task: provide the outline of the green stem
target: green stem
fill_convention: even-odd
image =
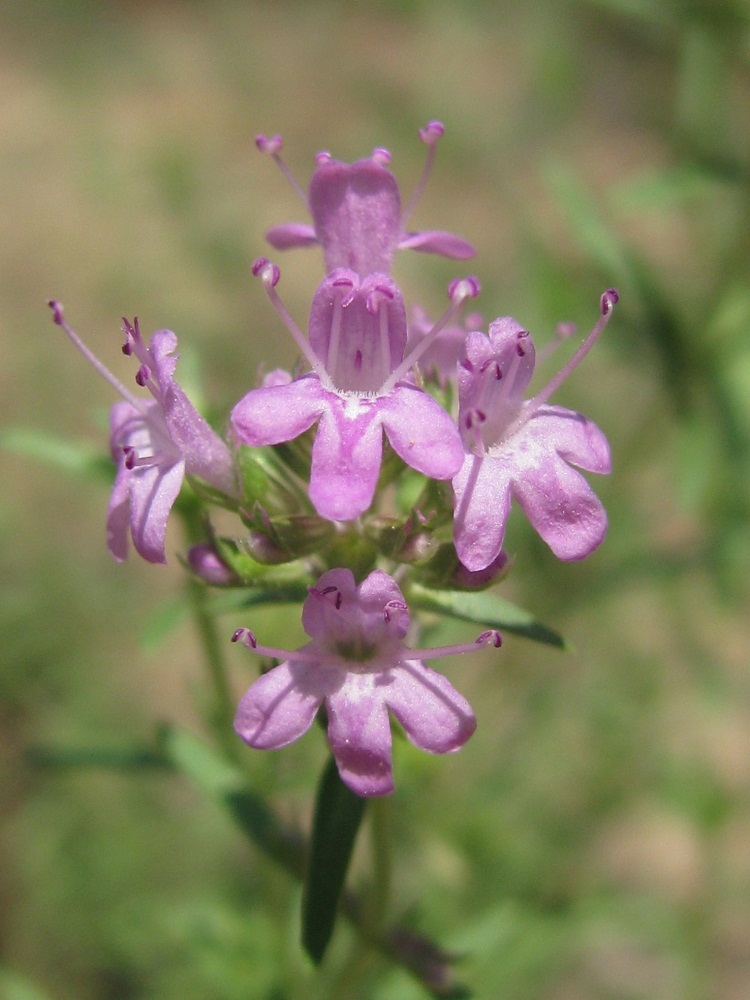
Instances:
[[[210,685],[212,702],[206,714],[209,728],[230,760],[240,761],[240,743],[234,733],[232,724],[236,706],[230,683],[221,640],[214,616],[209,609],[209,593],[205,584],[191,576],[187,580],[187,590],[193,618],[203,653],[203,658]],[[188,501],[179,509],[182,516],[186,543],[190,545],[205,540],[205,531],[199,506]]]

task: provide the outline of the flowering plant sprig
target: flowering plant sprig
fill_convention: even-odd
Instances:
[[[231,639],[267,661],[278,661],[253,681],[232,710],[234,732],[251,748],[272,750],[287,746],[322,720],[332,756],[318,795],[305,898],[304,942],[317,962],[325,951],[365,799],[390,795],[395,789],[392,732],[394,721],[413,744],[435,755],[461,750],[478,726],[473,710],[449,680],[422,661],[501,647],[500,629],[556,641],[529,616],[481,593],[506,575],[514,563],[502,547],[513,498],[560,560],[584,559],[603,541],[607,524],[605,510],[580,472],[609,473],[609,447],[602,431],[586,417],[547,401],[599,339],[619,298],[613,289],[603,293],[599,320],[568,363],[535,396],[523,399],[534,370],[535,350],[530,333],[509,316],[491,321],[487,335],[478,316],[460,317],[465,303],[479,294],[479,282],[469,275],[450,282],[448,308],[435,324],[417,309],[410,327],[403,295],[391,273],[396,250],[412,248],[463,261],[475,252],[464,239],[442,230],[410,231],[407,223],[428,177],[443,126],[433,121],[419,133],[429,152],[422,176],[405,210],[386,149],[349,165],[321,152],[306,195],[280,157],[281,138],[258,136],[257,147],[274,158],[302,198],[313,222],[276,225],[265,235],[276,250],[320,245],[326,269],[313,297],[305,336],[278,295],[280,268],[263,256],[251,266],[305,360],[297,375],[275,369],[234,404],[222,432],[210,427],[175,380],[177,337],[161,329],[145,344],[137,320],[124,321],[124,353],[138,362],[135,381],[148,395],[133,394],[96,358],[68,323],[58,300],[49,301],[55,321],[119,396],[110,413],[110,448],[116,471],[106,522],[108,548],[118,562],[126,558],[129,535],[138,553],[149,562],[164,562],[167,522],[174,509],[189,530],[185,560],[220,710],[207,721],[232,763],[244,762],[244,748],[230,730],[231,689],[207,596],[212,587],[234,588],[245,605],[298,602],[309,642],[297,650],[259,642],[254,631],[235,622]],[[478,638],[455,645],[420,648],[422,611],[436,612],[482,626]],[[235,534],[220,534],[211,522],[215,505],[236,514]],[[390,935],[389,955],[409,965],[393,943],[409,935]],[[267,850],[268,842],[254,825],[253,836]]]

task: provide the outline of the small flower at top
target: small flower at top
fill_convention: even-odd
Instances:
[[[407,379],[411,368],[431,342],[429,336],[402,362],[406,338],[406,316],[401,294],[394,282],[382,273],[361,278],[354,270],[338,269],[326,277],[315,293],[310,314],[308,342],[279,301],[275,288],[279,275],[278,269],[262,257],[253,267],[312,368],[306,376],[286,384],[272,384],[250,391],[234,408],[231,419],[238,440],[252,446],[273,445],[292,440],[320,421],[313,449],[309,495],[319,515],[329,520],[351,521],[365,512],[372,502],[382,461],[382,439],[384,431],[394,451],[406,464],[432,479],[450,479],[460,469],[464,451],[455,423],[433,398]],[[455,314],[464,299],[478,294],[476,279],[468,278],[450,285],[451,306],[432,331],[432,338]]]
[[[349,568],[328,570],[310,590],[302,611],[302,624],[311,641],[295,652],[260,645],[251,631],[239,628],[233,637],[255,653],[285,661],[257,679],[241,699],[235,719],[235,730],[248,745],[260,749],[278,749],[298,739],[309,729],[322,703],[328,715],[328,739],[342,779],[358,796],[381,796],[393,792],[392,745],[389,709],[413,744],[431,753],[457,752],[475,731],[476,720],[469,704],[442,675],[425,666],[423,660],[474,651],[485,645],[501,646],[501,637],[494,629],[482,633],[473,643],[430,649],[409,649],[404,643],[410,620],[408,608],[396,582],[387,573],[376,569],[358,587]]]
[[[262,151],[270,154],[293,185],[312,216],[313,224],[295,223],[274,226],[265,235],[275,249],[284,250],[295,247],[322,245],[327,273],[339,268],[351,269],[362,276],[372,273],[390,274],[395,250],[410,248],[462,260],[474,256],[475,250],[468,242],[449,232],[434,230],[411,232],[406,230],[407,222],[425,186],[433,163],[436,145],[444,130],[440,122],[431,122],[418,133],[428,148],[427,161],[415,192],[406,209],[402,211],[398,183],[388,167],[391,157],[387,150],[377,148],[369,158],[348,164],[335,160],[326,152],[318,153],[308,196],[294,179],[280,155],[282,145],[281,136],[256,136],[256,145]]]
[[[531,523],[560,560],[581,560],[601,544],[608,524],[604,508],[582,475],[571,466],[599,474],[610,472],[610,453],[606,437],[596,425],[575,411],[547,404],[547,400],[587,353],[604,330],[619,295],[611,289],[601,297],[601,315],[594,328],[562,370],[534,397],[525,401],[522,397],[534,371],[535,353],[531,336],[513,318],[505,317],[490,323],[489,336],[471,332],[466,341],[464,356],[459,367],[459,423],[466,450],[463,466],[452,482],[455,496],[454,539],[459,560],[471,571],[485,570],[500,554],[512,498],[516,499]]]
[[[175,379],[177,338],[171,330],[157,330],[147,347],[142,340],[137,319],[124,322],[125,342],[122,353],[134,356],[139,365],[135,378],[137,384],[150,392],[152,399],[138,397],[125,388],[86,346],[64,319],[62,304],[52,299],[49,304],[56,322],[97,371],[104,377],[123,399],[112,406],[110,414],[110,441],[113,460],[118,467],[107,515],[107,543],[112,556],[119,562],[127,557],[129,531],[140,555],[149,562],[164,563],[166,526],[170,511],[180,491],[185,474],[196,476],[228,497],[237,497],[237,488],[231,453],[226,445],[197,412]]]

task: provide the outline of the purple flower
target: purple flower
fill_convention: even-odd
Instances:
[[[433,398],[405,379],[418,354],[430,344],[427,338],[416,352],[402,362],[406,338],[406,320],[402,297],[395,283],[383,273],[362,278],[352,270],[338,269],[326,277],[314,295],[310,316],[308,343],[278,301],[274,288],[280,272],[263,257],[253,266],[314,370],[289,384],[272,384],[251,391],[235,406],[231,418],[238,440],[252,446],[272,445],[292,440],[319,422],[312,453],[309,495],[318,513],[329,520],[353,520],[367,510],[373,499],[381,464],[383,431],[392,447],[405,463],[432,479],[449,479],[460,469],[464,450],[455,423]],[[441,322],[452,316],[464,298],[477,293],[478,287],[472,278],[451,286],[453,303]]]
[[[602,295],[600,320],[567,365],[534,398],[524,401],[523,394],[534,371],[535,353],[530,335],[508,316],[491,323],[488,336],[473,332],[467,337],[464,356],[459,368],[459,423],[466,448],[463,466],[453,480],[455,499],[454,537],[458,558],[472,572],[488,567],[501,551],[511,500],[515,498],[538,533],[561,560],[583,560],[603,541],[607,525],[606,512],[582,475],[572,465],[589,472],[609,473],[610,455],[607,440],[597,426],[581,415],[563,407],[547,405],[548,398],[586,354],[605,327],[619,295],[612,289]]]
[[[322,244],[327,272],[346,267],[363,276],[372,273],[390,274],[394,252],[406,248],[435,253],[454,259],[468,259],[475,254],[474,248],[464,240],[448,232],[437,230],[406,232],[406,223],[425,185],[431,169],[436,145],[444,130],[440,122],[431,122],[418,134],[428,147],[428,157],[419,184],[407,208],[402,212],[398,184],[389,169],[390,155],[386,149],[376,149],[370,158],[348,164],[333,160],[328,152],[319,152],[307,197],[294,179],[279,155],[282,145],[281,136],[258,136],[255,141],[259,149],[272,155],[299,194],[312,216],[313,224],[295,223],[275,226],[265,234],[272,246],[278,250]]]
[[[342,780],[359,796],[385,795],[394,791],[389,709],[413,744],[431,753],[458,751],[477,728],[471,707],[443,676],[425,666],[421,660],[471,651],[490,643],[499,646],[502,640],[496,631],[483,632],[473,644],[413,651],[404,645],[410,619],[407,605],[395,581],[383,571],[374,571],[357,587],[350,569],[334,569],[324,573],[303,604],[302,623],[311,641],[296,652],[261,646],[249,630],[240,628],[232,638],[258,654],[285,661],[259,678],[242,697],[235,719],[235,730],[248,745],[260,749],[278,749],[300,738],[310,727],[322,703],[328,714],[328,737]]]
[[[110,552],[118,562],[126,559],[130,532],[136,551],[149,562],[165,562],[165,536],[168,517],[181,488],[185,474],[196,476],[227,496],[235,497],[237,493],[232,457],[226,445],[197,412],[173,377],[177,361],[177,338],[171,330],[156,330],[147,348],[141,337],[137,319],[131,324],[124,319],[126,338],[123,353],[135,356],[140,363],[136,376],[137,384],[148,389],[153,398],[149,400],[131,394],[87,348],[65,320],[61,304],[53,300],[50,304],[56,323],[62,327],[75,345],[123,398],[112,406],[110,417],[110,446],[117,471],[107,515],[107,541]]]

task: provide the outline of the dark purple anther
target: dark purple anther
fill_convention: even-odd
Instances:
[[[498,648],[502,645],[502,638],[498,630],[487,630],[479,635],[476,641],[477,644],[491,644]]]
[[[63,322],[63,307],[61,302],[53,299],[47,302],[53,313],[53,321],[58,325],[62,326]]]
[[[605,316],[612,310],[619,300],[619,294],[616,289],[612,288],[604,292],[601,297],[601,313]]]

